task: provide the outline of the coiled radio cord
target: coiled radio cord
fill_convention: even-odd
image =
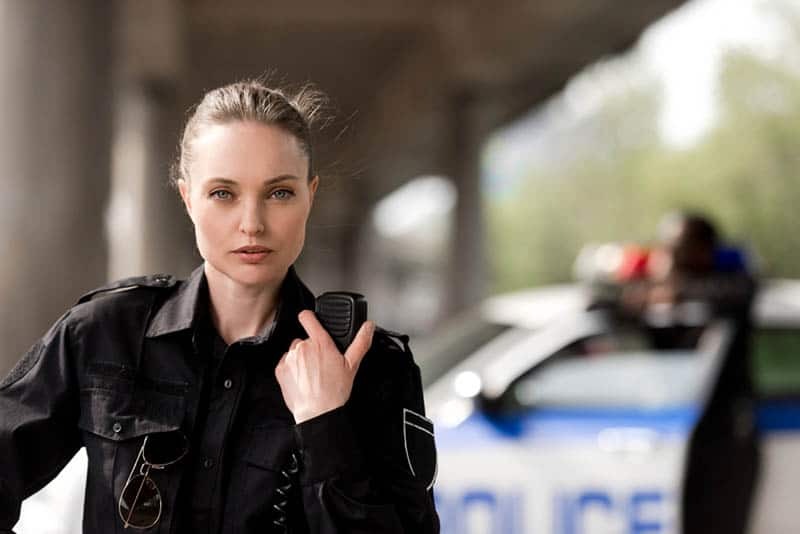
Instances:
[[[282,479],[282,483],[277,487],[275,501],[272,507],[274,515],[273,524],[277,529],[276,532],[283,534],[289,534],[288,510],[296,477],[299,471],[299,464],[296,452],[292,452],[288,462],[280,472]]]

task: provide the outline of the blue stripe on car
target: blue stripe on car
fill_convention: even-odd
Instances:
[[[602,408],[546,408],[534,410],[514,416],[492,417],[476,412],[459,425],[452,428],[437,427],[436,434],[437,447],[441,450],[448,450],[496,445],[502,442],[553,440],[568,441],[582,439],[594,439],[604,430],[611,428],[629,428],[644,429],[656,432],[662,437],[675,437],[685,439],[696,421],[699,411],[693,406],[658,409]]]
[[[763,401],[759,403],[757,410],[757,427],[760,431],[770,433],[796,431],[800,430],[800,402],[796,401],[783,401],[776,400],[772,401]]]
[[[662,409],[605,408],[543,408],[513,416],[491,417],[481,413],[475,413],[459,425],[453,428],[437,427],[436,432],[437,447],[441,450],[471,449],[495,445],[505,442],[518,442],[550,440],[571,441],[585,439],[594,439],[604,430],[611,428],[625,428],[644,429],[655,432],[661,437],[686,439],[697,420],[699,410],[695,405]],[[762,401],[757,408],[757,428],[762,432],[767,433],[800,431],[800,401]]]

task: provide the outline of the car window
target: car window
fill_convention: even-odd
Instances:
[[[415,357],[420,367],[422,380],[424,386],[430,385],[452,368],[486,344],[510,328],[508,325],[494,323],[486,321],[479,313],[469,313],[458,317],[437,331],[431,336],[414,343],[414,349]]]
[[[651,332],[635,329],[588,337],[575,342],[515,381],[501,399],[501,409],[509,413],[536,407],[637,408],[650,409],[682,406],[699,401],[712,369],[714,359],[710,354],[692,349],[670,350],[656,350]]]
[[[756,390],[762,396],[800,396],[800,330],[792,329],[762,329],[756,329],[753,341],[753,368]]]

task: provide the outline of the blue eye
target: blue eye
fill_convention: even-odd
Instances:
[[[232,197],[232,193],[231,195],[230,191],[224,190],[215,190],[210,193],[209,196],[220,200],[230,200]]]
[[[293,192],[287,189],[279,189],[271,192],[271,197],[280,200],[287,200],[294,196]]]

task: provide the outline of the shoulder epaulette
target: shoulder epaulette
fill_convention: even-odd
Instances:
[[[376,333],[382,334],[391,340],[398,348],[402,348],[406,353],[410,353],[409,341],[410,339],[408,335],[403,334],[388,330],[378,326],[376,326]]]
[[[141,287],[154,288],[169,288],[175,285],[177,281],[173,276],[165,274],[154,274],[154,275],[131,277],[119,280],[102,287],[89,291],[80,297],[77,303],[80,304],[91,300],[97,295],[126,291]]]

